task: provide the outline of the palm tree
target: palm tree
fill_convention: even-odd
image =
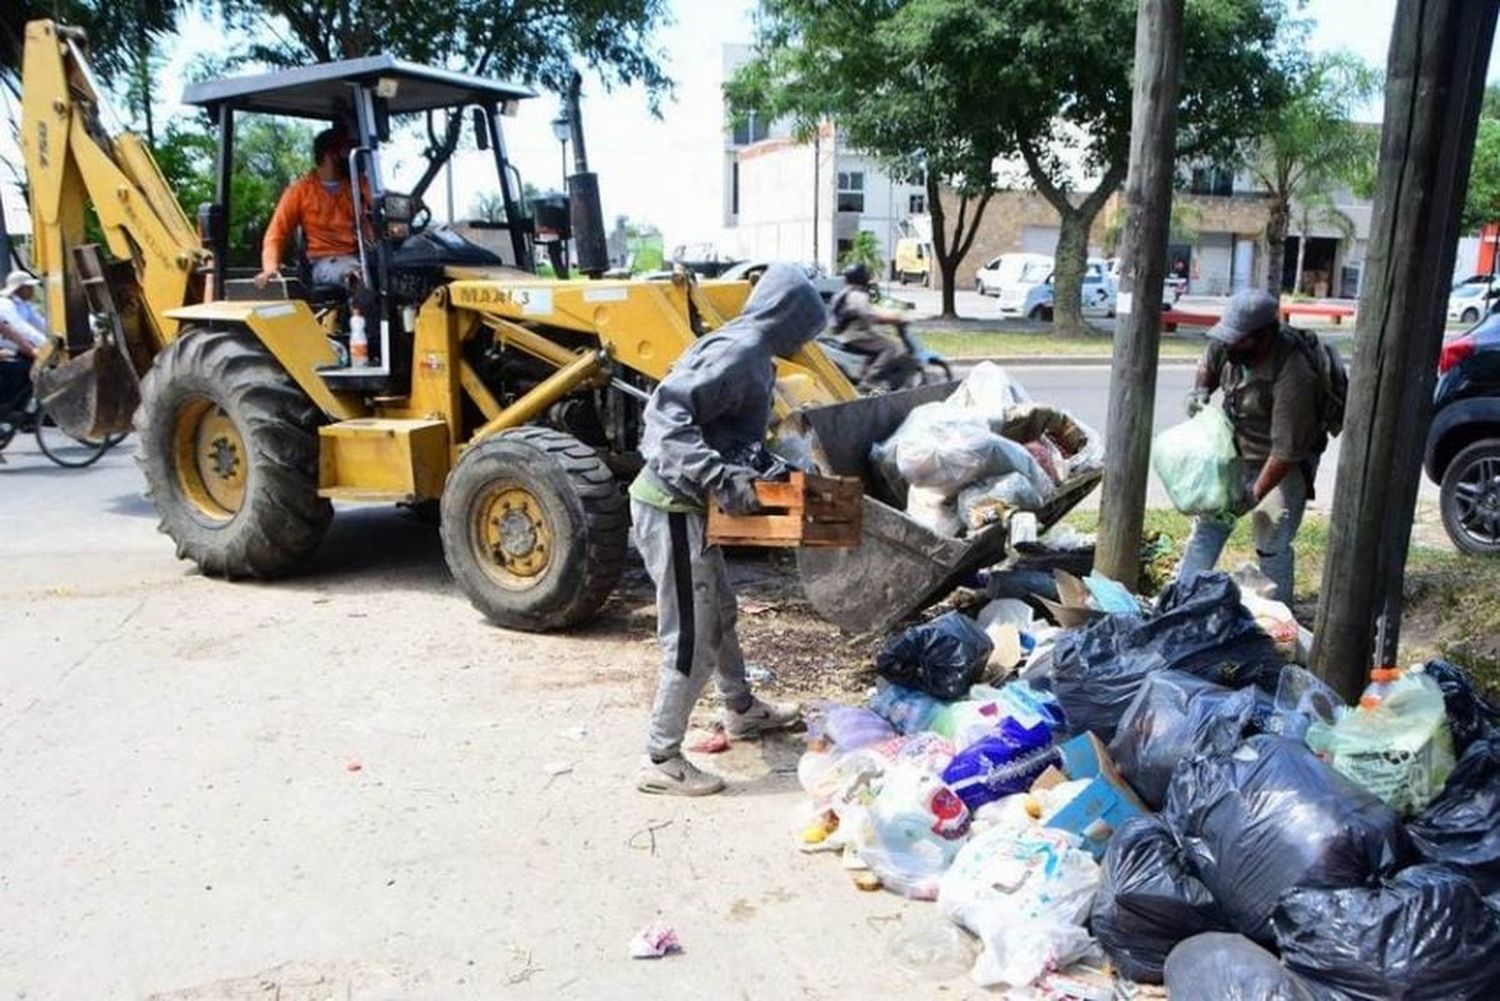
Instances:
[[[1317,206],[1346,182],[1362,175],[1377,153],[1378,137],[1372,129],[1351,120],[1354,109],[1381,86],[1378,73],[1353,56],[1335,53],[1316,58],[1293,84],[1293,96],[1274,117],[1266,133],[1257,141],[1248,159],[1249,172],[1271,196],[1265,234],[1268,255],[1267,288],[1274,295],[1281,291],[1284,251],[1295,204]]]
[[[872,231],[860,230],[854,238],[849,249],[841,257],[839,263],[841,267],[848,267],[857,264],[863,264],[872,275],[880,275],[883,265],[883,260],[877,238]]]
[[[1298,250],[1292,292],[1300,292],[1304,274],[1308,233],[1316,226],[1326,226],[1334,228],[1346,239],[1351,239],[1355,233],[1355,225],[1352,219],[1335,205],[1332,192],[1325,190],[1306,192],[1294,206],[1292,215],[1297,221]]]

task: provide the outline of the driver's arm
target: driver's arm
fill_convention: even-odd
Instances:
[[[303,215],[302,194],[300,184],[295,181],[282,195],[264,234],[261,255],[261,271],[255,278],[256,285],[262,288],[269,280],[279,277],[284,245],[292,233],[302,221]]]

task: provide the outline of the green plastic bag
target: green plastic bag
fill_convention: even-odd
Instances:
[[[1224,411],[1218,406],[1206,406],[1194,417],[1161,433],[1153,443],[1152,458],[1153,466],[1178,512],[1191,515],[1220,515],[1230,509],[1239,472],[1232,425]]]
[[[1341,773],[1370,792],[1405,817],[1426,807],[1442,790],[1456,764],[1442,690],[1436,682],[1418,669],[1404,672],[1380,701],[1345,712],[1332,726],[1316,721],[1305,735],[1307,744]]]

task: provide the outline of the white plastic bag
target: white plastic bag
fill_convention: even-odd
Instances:
[[[1015,988],[1027,987],[1049,970],[1063,968],[1086,953],[1093,942],[1084,927],[1102,872],[1088,852],[1077,847],[1074,836],[1059,830],[1003,822],[970,838],[942,879],[938,899],[939,910],[978,936],[984,948],[970,974],[979,986],[1008,985]]]
[[[955,537],[963,533],[964,526],[953,501],[940,491],[925,487],[912,486],[908,491],[906,512],[912,519],[937,534]]]
[[[949,403],[984,416],[986,420],[1000,419],[1010,406],[1029,402],[1031,398],[1023,386],[1014,380],[1004,368],[992,362],[985,361],[977,364],[949,398]]]
[[[875,872],[885,887],[914,899],[933,899],[937,894],[940,881],[969,832],[970,814],[963,801],[934,775],[916,765],[904,762],[893,765],[885,774],[881,787],[854,838],[861,859]]]
[[[1195,515],[1216,515],[1228,511],[1234,498],[1239,472],[1233,429],[1225,412],[1217,406],[1206,406],[1193,418],[1164,431],[1154,440],[1152,451],[1152,464],[1174,505],[1180,513]]]
[[[1001,476],[988,478],[977,482],[959,492],[957,503],[958,515],[966,528],[974,532],[1002,520],[1008,513],[1016,511],[1037,511],[1043,507],[1051,495],[1044,496],[1023,473],[1011,472]]]

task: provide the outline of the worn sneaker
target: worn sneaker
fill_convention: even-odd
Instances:
[[[680,755],[659,763],[647,757],[636,772],[635,783],[639,791],[651,794],[695,797],[711,795],[722,791],[725,787],[724,779],[703,771]]]
[[[723,715],[726,731],[731,739],[745,739],[769,732],[787,728],[801,721],[801,706],[794,703],[770,703],[756,697],[743,713],[726,708]]]

